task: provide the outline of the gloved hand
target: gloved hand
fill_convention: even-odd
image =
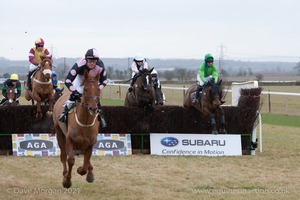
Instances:
[[[206,76],[206,80],[207,82],[213,79],[212,75],[211,75],[207,77]]]
[[[75,101],[80,98],[81,94],[76,90],[71,93],[73,94],[71,94],[69,99],[72,101]]]
[[[210,81],[214,81],[214,79],[211,74],[210,76],[206,77],[205,85],[207,85]]]

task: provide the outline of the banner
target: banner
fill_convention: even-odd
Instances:
[[[60,149],[57,142],[56,135],[48,134],[12,134],[13,155],[18,156],[60,156]],[[92,156],[103,156],[124,155],[131,155],[132,153],[131,137],[130,134],[98,134],[97,138],[97,142],[95,144],[93,148]]]
[[[60,155],[60,150],[57,142],[56,135],[44,134],[14,134],[12,135],[13,155],[18,156],[56,156]]]
[[[94,148],[93,151],[92,155],[97,156],[103,156],[128,155],[132,155],[132,149],[131,138],[130,134],[98,134],[97,141],[93,148]]]
[[[237,156],[242,155],[241,140],[241,135],[233,135],[225,134],[227,135],[197,134],[157,134],[153,133],[155,134],[150,134],[150,142],[151,154],[154,155],[182,156]]]

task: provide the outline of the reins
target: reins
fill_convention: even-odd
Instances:
[[[43,81],[36,79],[33,75],[32,80],[35,82],[39,84],[45,85],[50,84],[52,84],[52,80],[51,78],[47,81]],[[42,67],[39,67],[37,72],[40,72],[44,77],[46,74],[50,74],[51,77],[52,72],[52,70],[50,69],[46,69],[42,70]],[[50,62],[51,64],[52,67],[52,61],[49,59],[44,59],[43,62]]]
[[[99,114],[98,107],[94,106],[94,107],[86,103],[79,102],[75,104],[83,107],[87,109],[88,113],[91,115],[95,115],[92,123],[90,124],[84,124],[81,122],[80,122],[78,118],[76,106],[75,106],[74,110],[75,116],[75,120],[78,125],[85,128],[94,126],[94,125]],[[91,99],[96,101],[100,101],[98,96],[87,96],[83,95],[81,98],[87,99]],[[87,83],[94,83],[98,81],[90,80],[86,80]],[[96,113],[93,113],[93,108],[95,108],[96,112],[94,111]]]
[[[76,106],[74,109],[75,116],[75,120],[76,122],[79,126],[87,128],[85,127],[91,127],[95,124],[97,116],[99,115],[99,112],[96,113],[92,123],[91,124],[87,124],[87,125],[80,122],[78,118],[77,114],[76,110],[77,112]]]

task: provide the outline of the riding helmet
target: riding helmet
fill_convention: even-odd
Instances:
[[[35,45],[44,46],[44,40],[41,38],[39,38],[35,40]]]
[[[11,80],[17,80],[15,81],[19,80],[18,77],[18,75],[16,74],[11,74],[10,79]]]
[[[99,55],[98,51],[94,48],[91,48],[93,49],[90,49],[86,52],[85,57],[85,59],[99,60]]]

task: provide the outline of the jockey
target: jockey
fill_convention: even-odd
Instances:
[[[56,91],[61,89],[60,86],[60,82],[57,78],[57,73],[54,71],[52,71],[52,77],[53,89],[54,95]]]
[[[163,105],[163,102],[160,103],[160,99],[161,97],[163,101],[165,101],[165,97],[164,93],[161,92],[161,84],[159,79],[157,78],[158,74],[156,70],[154,68],[151,73],[151,75],[153,86],[155,90],[156,92],[157,90],[155,97],[156,95],[156,102],[159,104]]]
[[[154,88],[161,88],[160,80],[157,78],[158,73],[157,72],[154,68],[153,71],[151,73],[152,80]]]
[[[32,75],[37,69],[41,63],[42,62],[41,57],[41,56],[45,56],[50,58],[51,60],[52,56],[51,53],[45,48],[44,47],[44,41],[42,38],[38,38],[35,42],[35,47],[31,48],[29,52],[29,58],[30,64],[29,71],[27,76],[28,76],[26,89],[29,90],[31,90],[31,77]]]
[[[137,53],[134,59],[133,60],[131,67],[132,71],[132,75],[131,78],[132,78],[130,83],[129,92],[132,92],[133,91],[134,79],[135,75],[139,72],[140,68],[141,70],[144,69],[148,69],[148,63],[147,63],[145,58],[144,57],[141,53]]]
[[[65,83],[68,89],[72,92],[69,98],[66,102],[64,106],[64,110],[63,112],[59,117],[59,121],[64,122],[66,121],[66,117],[68,112],[75,106],[75,101],[81,98],[83,88],[82,88],[81,84],[85,69],[86,70],[91,71],[97,73],[100,71],[100,75],[99,84],[100,93],[106,85],[107,83],[106,70],[102,60],[99,59],[99,55],[97,50],[93,48],[88,50],[85,55],[85,58],[82,58],[77,61],[70,70],[66,78]],[[100,100],[99,99],[98,109],[102,128],[106,127],[106,123],[103,116],[103,112],[101,108]]]
[[[2,94],[3,97],[0,103],[1,106],[7,99],[6,100],[7,86],[15,86],[16,90],[15,89],[16,97],[16,102],[19,103],[19,98],[21,94],[21,84],[18,78],[18,75],[16,74],[11,74],[10,78],[8,79],[3,83]]]
[[[210,54],[206,54],[204,60],[204,61],[200,67],[199,68],[197,76],[197,83],[198,87],[197,88],[196,93],[192,101],[193,104],[198,104],[200,95],[200,93],[202,93],[203,86],[204,86],[212,79],[214,79],[216,82],[218,79],[218,71],[215,64],[214,63],[214,57]]]

